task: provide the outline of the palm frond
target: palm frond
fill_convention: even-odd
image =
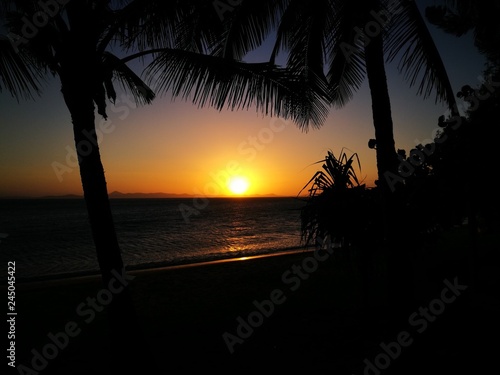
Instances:
[[[294,29],[298,23],[299,16],[297,13],[297,9],[300,9],[300,1],[296,0],[291,0],[287,7],[285,9],[279,21],[278,27],[276,33],[276,38],[270,59],[270,63],[274,64],[276,59],[280,52],[288,50],[292,42],[292,37]]]
[[[414,1],[408,1],[406,2],[401,2],[401,12],[391,20],[392,24],[386,45],[388,53],[387,58],[388,61],[393,61],[396,57],[400,56],[400,61],[398,67],[411,86],[416,85],[420,78],[418,85],[418,94],[426,98],[430,96],[434,90],[436,94],[435,102],[441,101],[446,103],[450,109],[455,110],[456,106],[455,96],[453,91],[443,62],[435,44],[419,11]]]
[[[108,98],[113,101],[116,97],[112,83],[111,78],[116,79],[122,86],[126,90],[131,93],[138,105],[150,104],[155,99],[155,93],[141,78],[116,56],[107,51],[103,55],[103,64],[105,72],[110,72],[104,76],[108,77],[104,82],[107,89]]]
[[[35,0],[2,0],[0,3],[0,18],[7,18],[10,13],[18,11],[24,13],[28,15],[34,15],[36,11],[40,10],[40,4]]]
[[[336,6],[335,17],[331,33],[329,33],[326,46],[329,63],[327,77],[333,104],[338,107],[341,108],[351,100],[354,94],[361,86],[366,76],[366,72],[364,56],[364,50],[356,39],[355,27],[357,26],[356,12],[351,8],[356,5],[350,1],[340,1],[333,4]]]
[[[10,40],[5,37],[0,37],[0,93],[5,89],[17,100],[24,99],[33,99],[35,95],[40,95],[41,88],[40,84],[43,78],[42,71],[35,69],[32,58],[24,51],[20,50],[16,52]]]
[[[305,96],[315,101],[316,88],[320,88],[322,99],[329,98],[328,89],[328,83],[324,73],[325,53],[325,39],[332,26],[330,3],[328,0],[317,1],[314,7],[309,6],[305,1],[291,0],[281,18],[277,31],[276,40],[270,61],[274,64],[277,54],[281,52],[287,55],[287,69],[291,70],[303,83],[303,88]]]
[[[499,65],[500,57],[499,47],[500,29],[498,19],[500,12],[500,1],[481,2],[469,0],[464,1],[445,1],[446,6],[435,6],[427,7],[425,14],[427,19],[431,24],[435,25],[447,33],[460,37],[469,32],[473,34],[474,44],[480,53],[488,59],[488,63],[494,65]]]
[[[141,51],[160,46],[164,48],[174,48],[177,37],[176,34],[176,29],[180,21],[180,14],[187,8],[179,9],[180,5],[178,1],[147,0],[145,1],[134,0],[125,6],[117,10],[114,22],[115,26],[115,30],[110,30],[110,34],[114,32],[118,27],[119,31],[116,36],[121,44],[127,48]],[[189,6],[190,1],[185,1]]]
[[[28,37],[24,38],[17,42],[17,46],[22,53],[30,56],[30,62],[33,66],[33,70],[44,72],[50,70],[53,74],[59,69],[57,58],[65,48],[64,41],[68,38],[70,29],[67,23],[68,20],[65,13],[66,8],[62,5],[58,12],[47,18],[47,22],[42,27],[36,28],[36,32]],[[23,35],[26,24],[26,18],[28,14],[32,16],[38,12],[43,11],[42,3],[37,3],[33,1],[22,1],[17,3],[18,7],[10,11],[6,15],[6,25],[9,29],[10,33],[19,36]]]
[[[263,43],[277,27],[282,14],[283,14],[287,0],[277,0],[273,1],[263,0],[245,0],[231,10],[226,12],[221,20],[222,32],[212,54],[216,56],[232,58],[238,61],[243,60],[248,53],[262,46]]]
[[[322,125],[328,114],[328,100],[325,87],[319,78],[312,86],[298,75],[285,68],[279,68],[267,63],[252,64],[185,51],[165,49],[146,70],[147,82],[156,82],[156,91],[160,93],[170,92],[174,98],[181,96],[185,100],[189,99],[200,107],[209,105],[221,111],[225,107],[230,110],[247,109],[252,106],[265,115],[290,118],[294,121],[303,129],[307,130],[310,125],[317,127]]]
[[[324,76],[325,42],[325,37],[331,30],[332,24],[331,19],[330,2],[326,0],[317,1],[313,7],[303,1],[299,1],[295,0],[290,3],[283,15],[277,31],[277,38],[271,59],[272,62],[280,51],[288,55],[287,67],[306,76],[313,74],[317,76]]]
[[[425,16],[430,23],[438,27],[447,33],[460,37],[466,34],[473,26],[470,20],[470,11],[464,14],[455,13],[450,9],[444,6],[431,6],[425,9]]]
[[[167,1],[161,0],[133,0],[125,7],[117,12],[117,23],[120,27],[120,31],[117,35],[121,43],[131,50],[145,51],[149,49],[166,48],[176,48],[201,53],[207,53],[213,49],[216,44],[220,42],[223,31],[222,23],[215,8],[214,2],[206,0],[171,0]]]

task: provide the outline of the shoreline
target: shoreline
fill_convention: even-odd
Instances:
[[[337,254],[314,265],[303,261],[314,252],[314,247],[243,257],[238,257],[126,271],[138,278],[130,282],[130,294],[144,340],[132,340],[126,344],[149,352],[160,373],[203,373],[209,370],[222,374],[254,374],[263,372],[320,374],[327,373],[352,374],[375,373],[366,363],[380,363],[388,352],[384,348],[394,348],[401,333],[416,341],[410,345],[400,345],[401,357],[391,362],[390,373],[411,375],[425,373],[430,368],[446,373],[463,372],[463,368],[477,374],[478,363],[485,368],[493,366],[498,346],[488,345],[486,332],[496,333],[499,304],[494,291],[498,289],[498,278],[494,278],[495,269],[481,268],[490,272],[490,278],[483,278],[475,287],[465,290],[468,259],[461,251],[468,250],[462,236],[454,236],[436,245],[437,254],[428,255],[416,266],[423,267],[415,277],[414,309],[398,312],[393,320],[384,274],[377,271],[367,290],[358,264]],[[53,345],[49,333],[60,337],[69,321],[83,333],[70,339],[70,343],[56,359],[50,360],[47,375],[107,375],[115,372],[110,354],[109,322],[105,307],[108,302],[98,275],[28,284],[16,296],[16,307],[21,317],[17,324],[16,345],[18,363],[31,363],[34,348],[41,354]],[[485,267],[497,264],[498,254],[494,246],[496,234],[480,243],[481,264]],[[458,294],[443,288],[445,279],[456,284]],[[423,322],[430,326],[424,333]]]
[[[230,263],[250,261],[258,259],[282,256],[288,256],[300,254],[307,254],[315,252],[313,248],[303,248],[297,249],[290,249],[254,255],[207,260],[165,265],[161,263],[144,264],[136,266],[126,267],[127,273],[131,275],[140,275],[149,274],[172,271],[174,270],[185,269]],[[19,280],[15,283],[19,288],[26,289],[45,287],[62,283],[76,283],[88,281],[100,281],[101,276],[99,272],[90,272],[50,275],[28,278],[24,280]]]

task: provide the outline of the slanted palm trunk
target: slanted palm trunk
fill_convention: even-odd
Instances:
[[[400,319],[407,319],[406,311],[411,308],[413,293],[413,287],[412,278],[413,272],[410,261],[411,249],[408,247],[411,239],[406,238],[401,216],[402,210],[398,205],[396,192],[391,191],[384,174],[389,171],[397,174],[398,161],[394,141],[391,107],[386,77],[382,34],[373,38],[365,48],[365,57],[367,74],[372,101],[372,106],[376,143],[376,156],[378,172],[378,185],[382,202],[382,216],[384,221],[383,246],[382,252],[387,256],[388,307],[391,314],[395,315],[394,323]]]
[[[94,89],[92,85],[93,79],[92,68],[87,72],[73,68],[81,65],[70,63],[68,69],[61,71],[62,92],[71,116],[74,132],[74,139],[78,157],[82,184],[92,234],[103,283],[103,288],[109,290],[113,293],[111,301],[104,312],[108,317],[111,339],[110,363],[114,372],[119,373],[131,370],[147,369],[153,363],[146,358],[150,356],[142,351],[148,347],[144,343],[128,285],[118,292],[113,292],[123,285],[117,275],[124,276],[124,266],[113,220],[107,189],[105,176],[96,135],[93,95]]]
[[[90,77],[86,80],[81,72],[76,72],[66,79],[62,74],[62,90],[64,98],[71,115],[73,126],[75,144],[79,162],[81,180],[93,239],[96,249],[98,261],[105,286],[114,276],[112,271],[121,272],[123,263],[113,221],[107,189],[105,177],[96,136],[95,126],[94,107]]]

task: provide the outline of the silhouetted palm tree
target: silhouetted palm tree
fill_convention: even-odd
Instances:
[[[116,98],[113,82],[118,80],[133,95],[139,105],[153,102],[154,93],[137,75],[108,50],[111,20],[115,17],[107,2],[71,1],[63,7],[56,2],[44,9],[36,1],[8,1],[3,3],[2,15],[8,22],[9,34],[7,39],[2,40],[1,48],[0,85],[8,90],[17,98],[30,96],[31,92],[40,93],[40,83],[49,72],[59,78],[64,100],[71,116],[82,184],[91,230],[104,285],[108,286],[110,281],[123,271],[124,266],[113,222],[96,132],[94,111],[96,105],[99,114],[106,118],[106,99],[113,102]],[[109,307],[111,332],[114,339],[112,347],[125,354],[131,346],[126,333],[135,333],[136,324],[128,287],[121,294],[115,295]],[[129,361],[118,361],[114,364],[124,363]]]
[[[154,93],[125,63],[149,55],[153,60],[147,71],[150,82],[156,81],[158,90],[189,99],[198,104],[233,109],[255,106],[265,114],[291,118],[301,127],[320,126],[326,117],[329,104],[342,105],[348,101],[367,75],[372,96],[379,182],[384,186],[384,172],[396,170],[397,162],[394,144],[392,119],[384,65],[386,56],[390,59],[402,56],[401,67],[413,85],[424,68],[419,92],[427,95],[435,88],[439,99],[446,100],[453,107],[445,70],[414,3],[402,1],[373,1],[324,0],[313,3],[300,0],[244,0],[236,7],[229,6],[224,12],[214,9],[214,2],[206,0],[168,1],[153,0],[119,1],[73,0],[53,11],[47,11],[36,1],[7,0],[1,3],[8,12],[9,29],[23,39],[3,40],[0,62],[0,90],[4,87],[19,99],[39,90],[40,74],[50,72],[59,78],[64,99],[71,115],[79,160],[81,179],[98,260],[105,284],[113,278],[113,270],[122,270],[123,263],[115,232],[95,130],[95,105],[99,114],[106,117],[106,101],[115,99],[114,81],[121,81],[141,105],[153,101]],[[247,53],[263,44],[273,29],[277,28],[277,44],[268,62],[249,64],[242,61]],[[383,21],[379,32],[365,40],[357,35],[356,27],[366,29],[377,13],[385,12],[388,21]],[[34,16],[38,11],[48,15],[33,35],[26,35],[22,15]],[[288,54],[287,68],[280,68],[275,65],[275,59],[283,48]],[[110,52],[113,45],[120,47],[127,57],[119,57]],[[80,147],[91,133],[93,142],[91,149]]]
[[[151,11],[142,12],[127,20],[129,29],[134,31],[128,43],[138,49],[137,56],[148,54],[148,49],[155,48],[154,58],[146,70],[147,82],[156,88],[156,92],[183,98],[201,106],[209,105],[217,109],[247,109],[253,105],[264,114],[291,119],[303,128],[322,126],[328,114],[329,98],[325,82],[321,80],[312,82],[294,70],[279,67],[272,61],[249,62],[244,60],[248,53],[262,46],[281,14],[282,1],[267,0],[242,1],[234,8],[227,3],[222,14],[215,1],[205,0],[195,0],[181,1],[182,7],[175,32],[171,30],[172,3],[159,0],[146,0],[146,5]],[[155,24],[156,35],[143,25]],[[158,35],[174,35],[169,41]]]
[[[418,85],[418,93],[427,97],[435,90],[437,101],[444,101],[456,116],[455,98],[444,65],[423,19],[414,1],[393,0],[383,1],[320,0],[313,3],[302,0],[244,1],[224,12],[222,27],[212,39],[210,54],[229,60],[242,60],[247,53],[260,46],[268,38],[273,38],[274,47],[270,53],[269,61],[273,65],[282,56],[287,57],[286,66],[292,70],[308,90],[304,94],[311,99],[324,100],[323,92],[325,86],[331,106],[341,107],[349,101],[367,77],[370,89],[375,137],[379,187],[384,201],[380,216],[385,223],[383,236],[390,241],[394,251],[401,252],[396,243],[405,237],[394,238],[395,234],[400,234],[397,225],[402,222],[396,213],[395,195],[390,188],[395,186],[394,176],[398,176],[398,160],[395,148],[390,100],[386,77],[385,64],[390,61],[399,61],[399,68],[411,85]],[[197,94],[198,98],[205,97],[197,89],[206,77],[201,69],[195,70],[182,61],[174,60],[175,64],[158,60],[154,71],[159,82],[169,88],[173,88],[177,95]],[[224,99],[228,89],[217,93],[211,100]],[[310,122],[303,122],[298,125],[306,131]],[[178,74],[180,70],[190,73]]]
[[[225,14],[226,30],[221,36],[217,51],[221,56],[239,59],[262,42],[275,28],[276,32],[275,44],[269,60],[274,63],[282,51],[287,57],[287,66],[291,68],[306,81],[317,86],[318,82],[328,85],[332,105],[340,107],[348,102],[367,76],[370,85],[377,152],[377,160],[380,184],[385,181],[384,171],[396,171],[397,161],[394,143],[391,110],[385,70],[385,62],[399,59],[399,67],[411,85],[417,84],[419,79],[418,93],[426,97],[436,90],[436,99],[446,102],[450,108],[455,109],[455,99],[444,66],[423,19],[414,1],[371,1],[323,0],[312,3],[302,0],[262,1],[244,1],[232,11]]]
[[[80,146],[82,142],[88,144],[88,133],[95,136],[94,109],[96,105],[99,114],[106,118],[107,99],[113,103],[117,96],[113,85],[117,80],[132,94],[139,104],[150,104],[156,95],[125,63],[144,57],[154,58],[149,70],[160,74],[159,89],[167,90],[172,87],[173,95],[194,91],[193,101],[201,105],[211,105],[221,110],[226,104],[231,107],[256,105],[263,113],[291,117],[307,126],[310,122],[320,124],[326,116],[326,100],[318,97],[311,99],[305,96],[300,78],[268,63],[249,64],[206,54],[216,43],[211,41],[220,22],[211,2],[203,1],[164,2],[156,0],[119,2],[119,9],[112,8],[113,1],[72,1],[48,19],[46,24],[32,37],[23,40],[24,15],[32,16],[43,9],[34,1],[12,1],[4,3],[4,10],[10,11],[8,15],[9,38],[1,39],[0,90],[5,86],[17,99],[41,93],[40,81],[49,72],[60,78],[62,92],[73,122],[83,188],[99,262],[105,281],[112,277],[111,271],[123,267],[109,206],[104,173],[100,159],[99,147],[95,138],[90,150]],[[127,55],[120,58],[109,51],[114,45]],[[165,81],[173,86],[164,86]]]
[[[311,126],[321,126],[328,110],[325,105],[341,107],[349,101],[366,77],[370,88],[375,136],[379,188],[383,202],[379,213],[384,229],[382,236],[386,241],[385,249],[390,253],[389,259],[393,300],[400,307],[396,297],[410,296],[409,282],[402,281],[411,275],[407,251],[403,247],[411,241],[400,228],[405,222],[399,217],[396,196],[393,192],[399,162],[395,148],[391,107],[385,68],[386,62],[399,61],[399,68],[411,85],[417,85],[419,94],[427,97],[435,91],[437,101],[444,101],[449,107],[453,116],[457,114],[455,99],[444,65],[423,19],[414,1],[395,0],[363,1],[339,0],[320,0],[313,3],[302,0],[244,0],[225,5],[214,13],[215,1],[194,0],[183,14],[177,36],[183,50],[182,54],[166,49],[158,53],[147,71],[150,82],[155,82],[159,92],[167,92],[202,105],[209,104],[221,110],[225,105],[232,109],[246,107],[253,101],[267,114],[292,118],[304,131]],[[138,16],[134,24],[137,31],[135,39],[130,41],[146,49],[152,47],[162,49],[165,43],[141,31],[142,24],[158,22],[151,19],[145,20]],[[269,59],[259,64],[246,64],[242,62],[248,53],[264,45],[270,37],[275,45],[269,53]],[[273,89],[255,73],[262,68],[275,77],[271,81],[277,84]],[[275,64],[281,53],[286,57],[287,75],[281,75]],[[297,95],[288,101],[288,92],[282,88],[288,78]],[[148,13],[156,19],[161,19],[161,5],[155,4],[156,13]],[[166,22],[157,27],[160,33],[169,30]],[[275,95],[286,100],[274,101],[268,95]]]
[[[441,58],[415,2],[399,0],[385,1],[320,0],[313,3],[305,0],[278,0],[263,3],[271,3],[275,6],[272,12],[270,6],[253,7],[250,1],[244,1],[231,12],[226,13],[227,32],[221,42],[221,55],[239,58],[263,39],[262,35],[276,29],[275,45],[269,59],[273,63],[282,54],[287,58],[286,65],[313,86],[327,85],[332,106],[341,107],[349,101],[367,77],[372,100],[372,111],[375,134],[378,175],[378,183],[384,203],[380,217],[385,223],[384,235],[389,242],[387,247],[394,253],[403,253],[399,241],[408,240],[398,231],[401,221],[396,212],[397,208],[389,177],[397,176],[398,162],[394,139],[391,106],[385,68],[387,62],[399,60],[399,68],[410,85],[418,85],[418,93],[426,97],[435,91],[437,101],[445,101],[455,116],[456,112],[455,98]],[[392,280],[397,279],[401,272],[408,276],[408,269],[400,264],[398,258],[390,269],[400,269]],[[401,281],[393,285],[405,285]]]
[[[149,78],[155,81],[160,91],[167,91],[202,105],[208,102],[219,109],[226,105],[233,109],[248,106],[254,98],[258,106],[264,109],[266,114],[292,117],[302,129],[322,125],[325,114],[324,101],[329,100],[331,104],[340,107],[349,101],[366,76],[370,86],[375,133],[379,184],[386,192],[386,200],[390,195],[386,172],[397,174],[398,161],[394,143],[391,109],[385,70],[385,62],[400,59],[399,67],[412,86],[419,82],[418,93],[426,97],[436,90],[436,100],[446,101],[452,111],[456,111],[455,99],[442,61],[417,7],[413,1],[374,1],[321,0],[312,4],[302,0],[242,0],[235,6],[228,5],[214,13],[214,2],[200,0],[192,2],[192,6],[183,16],[183,24],[177,36],[183,46],[184,54],[175,54],[165,49],[148,68]],[[270,73],[276,69],[275,62],[282,51],[288,59],[286,65],[293,72],[288,77],[297,91],[297,102],[271,102],[266,95],[271,91],[259,81],[252,70],[268,67]],[[267,63],[255,64],[241,63],[248,53],[259,47],[269,38],[273,38],[276,30],[275,44]],[[140,33],[140,26],[146,21],[137,16],[136,42],[141,46],[162,48],[163,41],[150,37],[147,32]],[[234,77],[233,62],[239,62],[243,77]],[[155,19],[163,19],[156,3]],[[193,53],[202,53],[196,60],[191,58]],[[279,75],[274,80],[284,85]],[[168,29],[166,22],[158,31]]]
[[[114,102],[116,98],[114,84],[118,82],[133,95],[138,104],[150,104],[156,95],[126,63],[146,57],[154,58],[151,70],[173,83],[174,96],[182,89],[195,90],[194,101],[221,109],[227,104],[231,107],[255,105],[262,113],[289,116],[297,121],[321,123],[326,116],[327,101],[315,95],[326,97],[326,93],[312,93],[313,99],[305,95],[306,90],[299,90],[303,81],[285,69],[266,64],[247,64],[215,56],[199,54],[213,49],[220,22],[211,2],[193,0],[179,1],[139,0],[121,1],[72,0],[62,5],[56,2],[46,3],[33,0],[6,0],[1,5],[1,19],[6,22],[10,34],[0,40],[0,91],[6,89],[17,99],[32,98],[41,93],[44,79],[51,74],[59,79],[64,100],[71,116],[83,190],[92,234],[103,282],[106,287],[124,269],[124,265],[113,221],[95,127],[95,110],[106,119],[107,101]],[[128,288],[114,297],[109,307],[111,328],[118,356],[128,359],[135,358],[144,371],[147,360],[131,345],[127,335],[134,326],[135,317]],[[110,52],[117,49],[126,57]],[[136,341],[140,336],[130,336]]]

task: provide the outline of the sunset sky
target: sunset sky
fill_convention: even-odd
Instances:
[[[126,96],[118,95],[119,100],[114,108],[111,103],[108,112],[109,118],[106,123],[96,113],[97,127],[103,131],[101,151],[109,192],[117,190],[125,193],[142,192],[183,193],[201,195],[231,195],[224,183],[227,176],[236,174],[246,177],[250,183],[246,195],[270,194],[295,196],[320,166],[310,164],[323,158],[330,148],[337,156],[343,147],[358,154],[362,165],[360,175],[370,187],[376,178],[375,151],[368,148],[368,140],[375,137],[367,81],[349,104],[340,110],[332,108],[328,119],[322,128],[303,132],[291,121],[262,116],[254,110],[233,112],[224,110],[220,112],[208,107],[200,109],[190,103],[178,100],[173,103],[168,96],[156,98],[152,105],[137,108]],[[58,80],[48,82],[43,95],[35,101],[17,102],[5,91],[0,94],[0,197],[82,194],[79,172],[70,150],[74,150],[73,134],[69,115],[59,91]],[[426,100],[416,95],[416,87],[410,88],[397,71],[395,65],[389,65],[387,69],[392,103],[396,147],[409,150],[418,143],[430,138],[440,115],[444,114],[444,106],[434,103],[434,96]],[[470,37],[458,39],[431,28],[443,57],[456,93],[463,84],[478,85],[483,68],[484,59],[478,55]]]

